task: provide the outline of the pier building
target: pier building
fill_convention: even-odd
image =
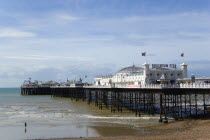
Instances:
[[[126,67],[120,70],[116,73],[112,75],[107,76],[95,77],[94,80],[94,84],[97,85],[105,86],[112,85],[133,85],[152,84],[174,84],[179,83],[178,79],[181,79],[188,78],[187,64],[182,63],[180,69],[177,68],[176,64],[151,64],[151,67],[150,64],[145,63],[144,65],[143,63],[143,67],[139,67],[134,65],[129,67]]]
[[[113,75],[104,77],[95,77],[95,85],[90,85],[82,83],[82,78],[78,81],[71,81],[67,80],[66,82],[58,83],[53,81],[49,81],[45,83],[35,80],[35,82],[31,82],[31,78],[25,81],[21,88],[21,95],[50,95],[53,97],[62,97],[74,99],[77,101],[81,99],[88,102],[88,104],[93,103],[100,109],[109,109],[113,112],[123,112],[123,110],[128,110],[135,113],[136,116],[147,115],[160,115],[160,122],[168,123],[168,118],[181,119],[184,117],[210,114],[210,78],[206,77],[199,78],[195,78],[195,75],[191,75],[191,78],[187,78],[187,64],[181,64],[181,68],[178,69],[175,64],[151,64],[151,68],[149,64],[143,64],[143,67],[138,67],[134,65],[133,66],[124,68]]]
[[[191,78],[185,78],[176,80],[180,83],[186,83],[184,84],[188,83],[189,85],[189,83],[194,84],[209,84],[210,82],[210,77],[204,77],[206,76],[201,77],[197,77],[197,79],[193,73],[191,76]]]

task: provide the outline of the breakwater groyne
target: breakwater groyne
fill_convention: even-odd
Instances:
[[[183,117],[200,115],[202,114],[204,115],[210,113],[210,85],[183,85],[179,86],[169,85],[161,86],[163,85],[148,85],[135,88],[101,86],[91,86],[71,87],[66,86],[36,87],[21,87],[21,95],[51,95],[52,97],[71,98],[71,99],[87,101],[89,103],[94,103],[100,109],[108,109],[112,112],[122,112],[125,110],[129,110],[137,115],[135,116],[140,116],[145,114],[152,115],[159,115],[160,119],[160,122],[168,122],[168,118],[171,117],[177,119],[182,119]]]

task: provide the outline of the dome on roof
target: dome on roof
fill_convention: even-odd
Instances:
[[[133,66],[127,67],[124,68],[117,72],[118,73],[122,73],[131,74],[140,73],[145,69],[141,67],[136,67],[134,64]]]
[[[51,81],[46,82],[41,85],[57,85],[58,83],[54,81],[51,80]]]

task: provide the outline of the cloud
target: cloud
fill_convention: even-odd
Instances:
[[[178,32],[177,35],[183,37],[191,37],[196,38],[197,37],[202,38],[200,37],[204,38],[208,37],[210,34],[205,32],[202,33],[198,32]]]
[[[79,17],[73,16],[69,14],[65,13],[56,13],[58,14],[54,14],[56,15],[51,17],[53,18],[60,19],[60,20],[67,21],[75,21],[81,19]]]
[[[128,34],[129,39],[130,38],[139,39],[157,39],[163,36],[159,35],[160,34],[150,34],[146,33],[148,34]]]
[[[191,12],[187,11],[189,12],[180,12],[168,14],[150,15],[141,15],[125,16],[125,17],[121,19],[126,22],[136,22],[147,21],[151,22],[158,21],[166,21],[170,19],[170,20],[174,20],[174,21],[178,20],[176,18],[188,19],[191,18],[202,18],[209,17],[209,12]]]
[[[29,77],[40,80],[56,80],[69,78],[70,79],[88,74],[89,81],[92,82],[94,75],[105,75],[114,73],[122,68],[133,64],[133,62],[141,67],[145,60],[141,55],[141,52],[146,51],[148,55],[148,62],[155,63],[164,63],[180,58],[177,63],[181,63],[180,52],[186,52],[186,61],[195,59],[196,58],[202,62],[189,67],[189,70],[196,70],[200,71],[206,67],[208,72],[210,68],[205,66],[210,62],[203,64],[205,59],[209,61],[208,55],[210,43],[208,38],[210,29],[209,26],[210,22],[209,14],[191,13],[186,13],[154,15],[134,15],[126,14],[122,16],[103,15],[95,17],[88,12],[83,15],[79,12],[65,10],[63,11],[52,11],[33,13],[22,13],[23,16],[14,17],[16,22],[8,28],[0,28],[0,37],[15,37],[11,39],[1,39],[0,46],[0,82],[8,85],[19,85],[25,79]],[[11,84],[3,82],[9,80]],[[26,40],[24,37],[28,37]]]
[[[193,64],[200,64],[198,65],[208,64],[209,65],[210,64],[210,60],[191,60],[187,61],[188,63]]]
[[[70,80],[79,79],[80,77],[83,78],[87,75],[88,76],[85,80],[85,81],[92,82],[94,77],[99,74],[102,75],[108,75],[116,72],[119,68],[112,64],[98,64],[82,62],[72,63],[68,63],[64,65],[60,63],[39,63],[35,64],[34,62],[30,63],[17,63],[11,66],[12,65],[6,64],[0,64],[1,69],[0,70],[0,83],[2,83],[0,87],[15,87],[20,86],[21,83],[26,79],[30,77],[34,80],[48,81],[49,80],[64,81],[68,78]]]
[[[9,37],[14,38],[19,38],[30,37],[34,37],[38,36],[34,33],[20,30],[11,28],[0,28],[0,38],[11,38]]]
[[[89,61],[93,60],[89,57],[81,57],[77,56],[79,57],[64,56],[51,56],[43,55],[45,56],[37,55],[30,55],[26,56],[0,56],[3,58],[10,59],[23,60],[27,60],[31,61],[32,60],[37,60],[35,61],[40,60],[56,60],[60,59],[61,60],[70,61],[70,60],[75,62],[76,61],[81,61],[79,62],[83,61],[86,62],[84,61]]]
[[[21,22],[21,24],[28,28],[32,29],[41,30],[45,31],[50,29],[52,31],[56,31],[58,27],[69,26],[69,24],[79,21],[83,18],[82,17],[76,16],[67,12],[57,11],[49,11],[51,12],[47,12],[41,15],[36,17],[37,16],[31,17],[25,16],[25,17]],[[64,28],[67,29],[69,28]]]

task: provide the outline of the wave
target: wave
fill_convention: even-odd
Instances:
[[[113,119],[128,120],[132,120],[130,119],[134,120],[147,119],[159,119],[159,117],[156,117],[152,116],[154,117],[149,116],[139,117],[135,117],[125,116],[127,117],[123,116],[100,116],[86,115],[82,115],[86,118],[95,119]]]
[[[11,118],[62,118],[67,117],[70,115],[63,113],[43,113],[31,112],[19,111],[21,112],[16,112],[16,114],[9,117],[9,118],[13,119]]]
[[[51,108],[47,109],[46,108],[40,109],[39,107],[29,108],[22,106],[11,105],[9,106],[5,106],[4,108],[0,108],[1,111],[0,112],[1,115],[7,115],[5,116],[9,119],[15,120],[13,119],[20,118],[21,120],[25,119],[29,119],[33,120],[33,117],[34,118],[47,118],[55,120],[56,120],[57,117],[57,120],[63,119],[61,120],[70,120],[75,118],[78,120],[83,120],[87,119],[93,121],[101,121],[105,122],[108,121],[112,121],[110,120],[117,122],[117,120],[125,120],[129,121],[142,120],[159,119],[159,116],[141,116],[143,117],[128,116],[112,115],[108,116],[87,114],[79,114],[75,113],[75,111],[69,109],[63,110],[56,110],[58,109],[52,110]],[[37,120],[38,119],[34,119],[35,120]]]

